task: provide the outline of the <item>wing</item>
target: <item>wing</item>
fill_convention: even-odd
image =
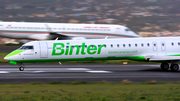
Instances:
[[[65,35],[59,34],[55,32],[50,32],[49,36],[48,34],[48,39],[51,40],[53,40],[57,38],[60,40],[65,40],[70,38],[70,37]]]

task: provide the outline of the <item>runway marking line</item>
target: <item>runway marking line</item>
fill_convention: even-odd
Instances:
[[[87,71],[85,72],[92,73],[113,73],[110,71]]]
[[[10,72],[4,71],[0,71],[0,73],[8,73]]]

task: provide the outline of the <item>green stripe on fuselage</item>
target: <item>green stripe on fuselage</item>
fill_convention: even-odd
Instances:
[[[139,61],[146,61],[144,57],[145,56],[131,56],[129,57],[99,57],[95,58],[91,57],[83,58],[75,58],[61,59],[44,59],[30,60],[13,60],[13,61],[25,63],[41,62],[54,62],[69,61],[85,61],[100,60],[118,60],[125,59]]]

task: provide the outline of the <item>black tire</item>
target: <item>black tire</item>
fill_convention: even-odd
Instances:
[[[161,69],[164,70],[168,70],[169,68],[169,64],[167,63],[162,63],[161,65]]]
[[[179,65],[177,64],[172,64],[170,67],[172,71],[178,71],[179,69]]]
[[[19,67],[20,72],[21,71],[24,71],[24,67],[20,66],[22,67]]]

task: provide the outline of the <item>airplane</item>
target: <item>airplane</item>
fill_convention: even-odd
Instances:
[[[41,40],[53,40],[57,38],[60,40],[68,40],[66,39],[74,40],[93,39],[102,39],[108,36],[108,38],[131,38],[138,37],[138,35],[134,32],[132,31],[128,28],[124,26],[120,25],[99,24],[81,24],[63,23],[47,23],[29,22],[0,22],[0,37],[3,37],[17,39],[22,39]]]
[[[180,61],[180,37],[156,37],[152,38],[134,38],[112,39],[98,39],[76,40],[61,40],[35,41],[29,42],[21,46],[19,49],[15,50],[6,56],[5,55],[4,59],[9,61],[10,64],[19,65],[20,65],[19,70],[22,71],[24,70],[24,66],[23,63],[45,62],[52,62],[73,61],[79,61],[100,60],[114,60],[125,59],[139,61],[147,61],[162,62],[161,66],[160,66],[162,70],[168,70],[169,68],[173,71],[178,71],[179,67],[180,66],[176,63]],[[171,64],[170,67],[168,63],[172,63]]]

